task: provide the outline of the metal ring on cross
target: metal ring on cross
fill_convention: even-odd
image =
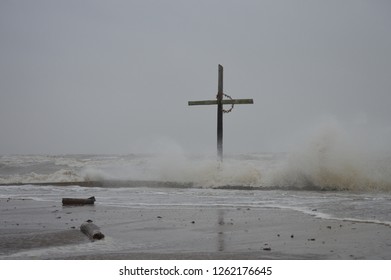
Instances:
[[[223,113],[229,113],[233,110],[234,106],[234,104],[231,104],[231,108],[227,110],[226,111],[223,107]],[[232,97],[226,94],[222,94],[229,99],[233,100],[232,99]]]

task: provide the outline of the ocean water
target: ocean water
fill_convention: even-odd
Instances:
[[[80,197],[84,198],[94,195],[100,204],[134,208],[159,208],[228,207],[282,208],[305,213],[324,219],[335,219],[376,223],[391,226],[391,157],[385,155],[374,157],[360,157],[320,148],[316,152],[291,154],[283,153],[268,153],[227,155],[221,163],[214,156],[174,154],[84,155],[0,155],[0,198],[27,198],[35,200],[56,201],[63,197]]]

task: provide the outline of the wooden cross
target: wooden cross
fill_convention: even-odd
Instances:
[[[223,93],[223,66],[218,64],[218,92],[215,100],[190,101],[188,103],[189,106],[200,105],[217,105],[217,151],[218,157],[222,162],[223,156],[223,113],[227,111],[223,111],[223,105],[227,104],[232,106],[238,104],[253,104],[253,99],[232,99]],[[231,99],[224,100],[224,95]]]

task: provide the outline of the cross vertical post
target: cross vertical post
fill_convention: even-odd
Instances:
[[[218,83],[217,104],[218,105],[217,112],[217,152],[219,160],[222,161],[223,157],[223,102],[222,104],[223,98],[223,69],[222,65],[218,65]]]
[[[223,66],[219,64],[218,67],[218,92],[215,100],[188,101],[188,106],[199,105],[217,105],[217,155],[219,160],[222,161],[223,159],[223,113],[227,113],[231,112],[235,104],[253,104],[253,99],[233,99],[228,95],[223,93]],[[223,105],[231,105],[231,109],[228,110],[224,110]],[[224,100],[224,96],[228,98]]]

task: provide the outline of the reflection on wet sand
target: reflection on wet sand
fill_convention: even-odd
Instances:
[[[218,215],[217,232],[218,232],[217,239],[217,250],[220,252],[224,251],[225,249],[224,223],[224,210],[222,209],[218,209]]]

